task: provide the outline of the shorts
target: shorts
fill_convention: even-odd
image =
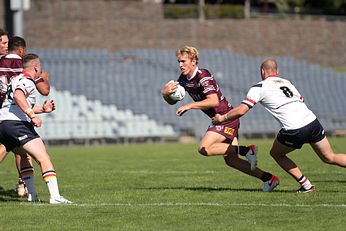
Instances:
[[[306,143],[315,143],[320,141],[326,136],[323,128],[318,119],[315,119],[314,121],[303,127],[298,129],[290,130],[281,129],[278,134],[277,136],[277,140],[281,143],[287,146],[299,149]]]
[[[207,130],[208,131],[206,132],[211,131],[215,132],[223,136],[232,141],[235,137],[238,138],[238,133],[240,125],[240,123],[239,119],[236,119],[236,120],[224,122],[219,125],[210,125]]]
[[[29,141],[39,137],[39,136],[35,130],[33,125],[31,123],[24,121],[5,120],[0,123],[0,143],[2,143],[6,148],[7,152],[11,151],[16,147],[22,146],[23,145]]]

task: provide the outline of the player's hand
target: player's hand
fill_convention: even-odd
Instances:
[[[40,76],[44,81],[44,82],[48,82],[49,78],[49,73],[46,71],[42,71],[42,72]]]
[[[36,127],[40,127],[42,125],[42,121],[37,117],[35,117],[31,119],[31,123]]]
[[[168,95],[175,92],[177,89],[179,84],[180,83],[173,80],[169,81],[168,83],[166,83],[164,87],[161,91],[162,95]]]
[[[48,100],[44,101],[44,103],[42,107],[44,113],[48,113],[54,111],[55,109],[55,101],[53,100]]]
[[[178,116],[181,116],[186,112],[191,109],[189,105],[188,104],[183,106],[182,106],[179,108],[178,109],[176,112],[177,117]]]
[[[213,125],[217,125],[222,124],[220,123],[224,121],[224,116],[220,115],[221,114],[216,114],[212,119],[212,123]]]

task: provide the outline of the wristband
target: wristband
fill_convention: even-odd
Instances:
[[[36,115],[33,110],[32,108],[29,108],[25,110],[26,115],[31,119],[36,117]]]

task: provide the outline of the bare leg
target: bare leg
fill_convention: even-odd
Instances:
[[[303,175],[302,173],[298,167],[291,159],[287,157],[287,154],[295,150],[295,149],[282,144],[276,139],[275,139],[270,152],[271,155],[274,159],[280,166],[282,168],[293,177],[297,180]]]
[[[51,170],[55,170],[54,169],[49,156],[46,150],[45,146],[43,142],[40,138],[37,138],[30,141],[23,145],[23,149],[30,155],[35,159],[40,166],[41,167],[41,171],[44,172]]]
[[[240,158],[236,152],[236,148],[234,147],[238,145],[238,141],[236,138],[232,144],[226,143],[225,144],[226,138],[218,133],[212,132],[207,132],[202,139],[199,146],[199,152],[203,155],[208,156],[223,155],[227,165],[240,171],[251,176],[261,179],[264,173],[265,172],[258,168],[252,171],[249,163],[245,160]]]
[[[334,165],[337,165],[341,167],[346,167],[346,154],[335,154],[331,147],[327,137],[316,143],[312,143],[310,144],[313,149],[315,152],[323,162]]]
[[[61,196],[59,192],[58,184],[56,174],[55,172],[49,156],[46,150],[45,146],[43,142],[40,138],[36,138],[36,139],[31,140],[22,146],[24,150],[32,156],[37,162],[40,165],[42,173],[42,176],[48,188],[50,195],[50,199],[49,203],[52,204],[70,204],[71,202]]]
[[[5,159],[8,153],[6,150],[6,147],[2,144],[0,144],[0,163]]]

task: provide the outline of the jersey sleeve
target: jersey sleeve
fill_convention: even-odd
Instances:
[[[203,89],[203,94],[207,95],[217,93],[218,87],[214,78],[208,71],[205,71],[199,82]]]
[[[259,83],[251,87],[248,92],[246,98],[241,102],[244,104],[245,104],[250,108],[254,107],[259,101],[260,101],[261,97],[262,84]]]
[[[28,80],[24,78],[20,78],[18,81],[14,81],[12,86],[13,90],[13,92],[18,89],[23,91],[25,95],[27,95],[33,91],[34,89],[33,84],[30,84],[29,80]]]

